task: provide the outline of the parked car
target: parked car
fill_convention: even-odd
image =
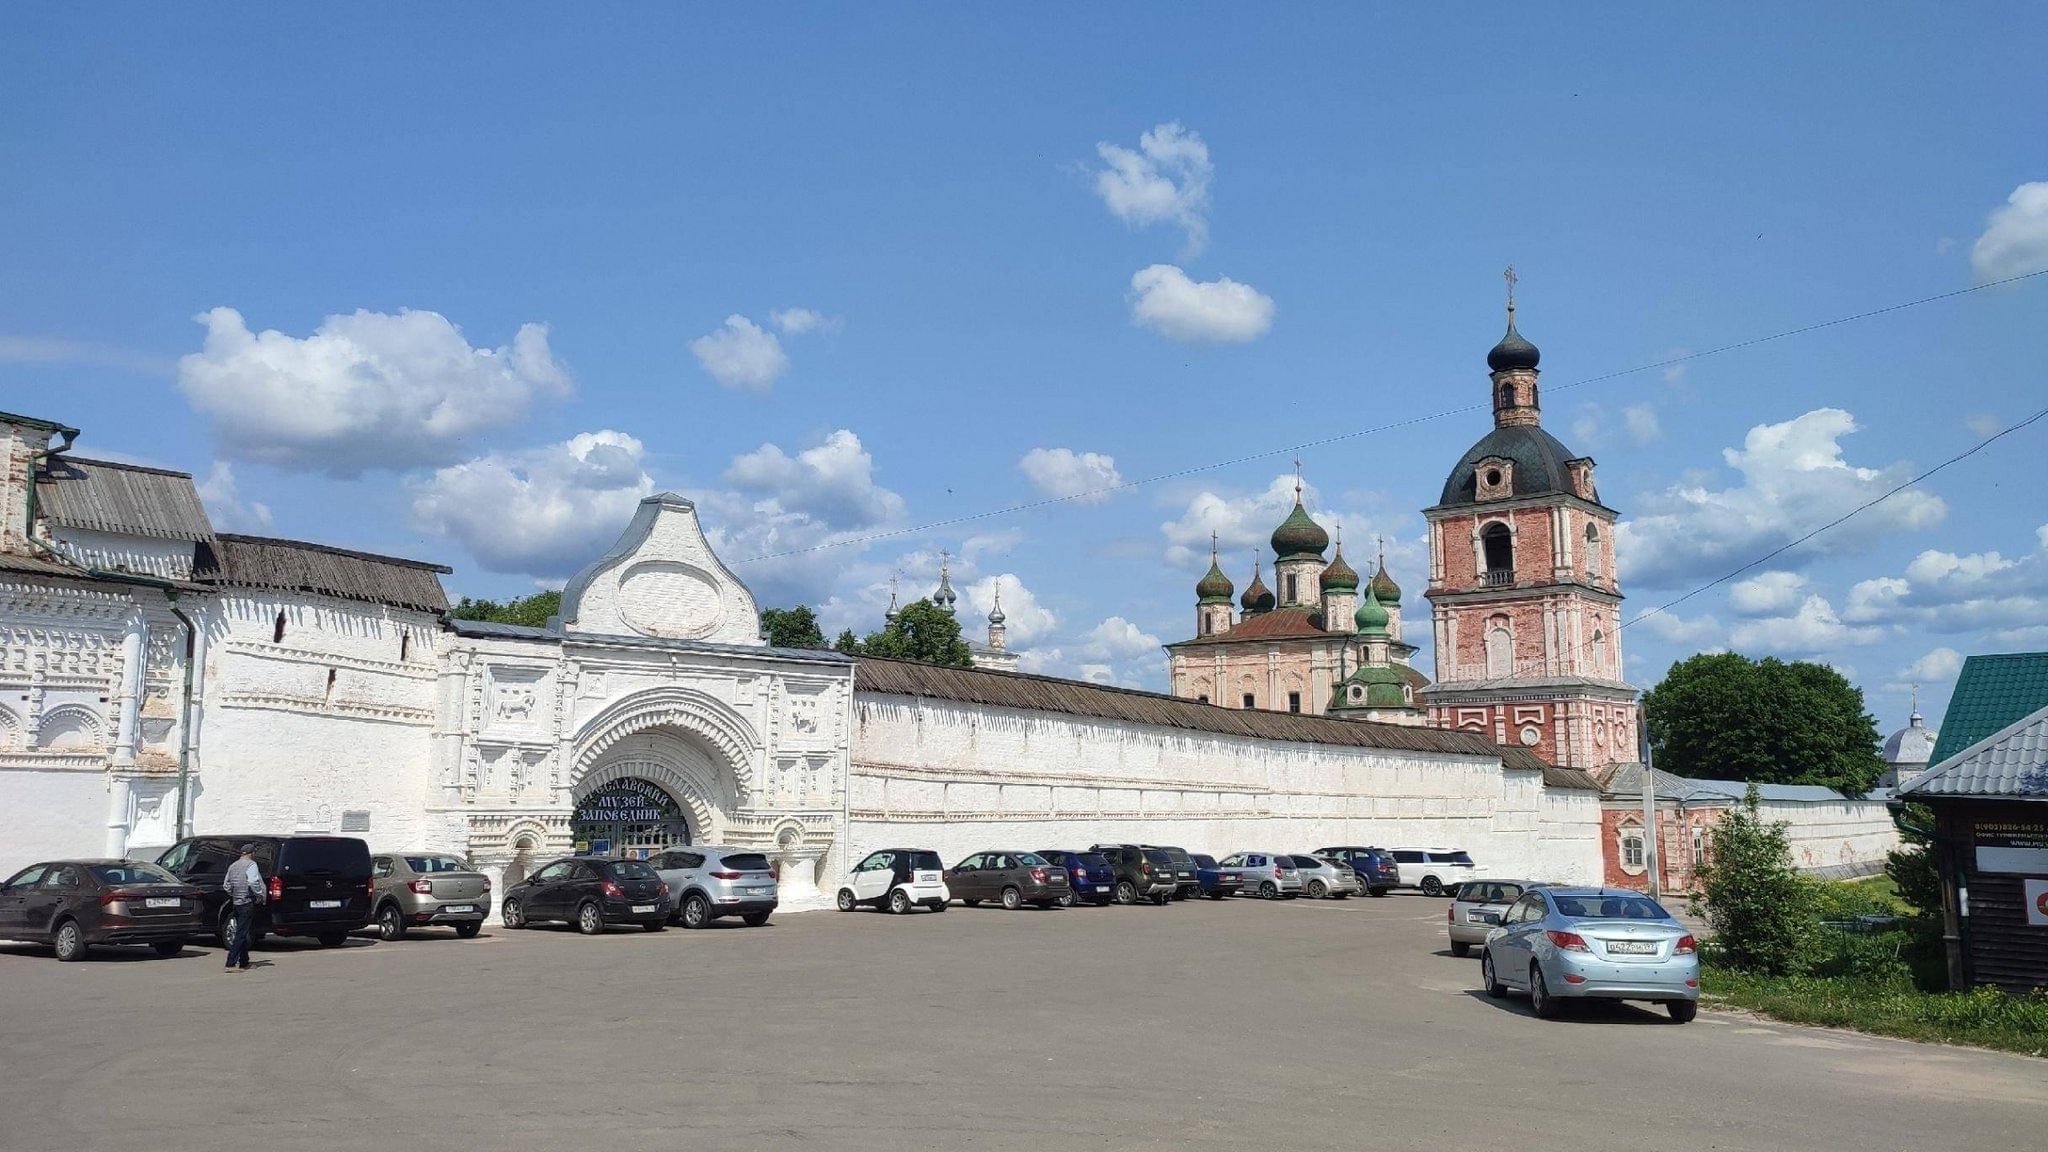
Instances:
[[[1267,899],[1292,898],[1301,894],[1303,882],[1289,855],[1262,852],[1249,852],[1232,855],[1221,861],[1219,866],[1236,872],[1240,875],[1241,892]]]
[[[323,946],[337,946],[371,922],[374,891],[370,851],[363,840],[351,837],[327,836],[231,835],[183,838],[160,855],[156,863],[177,878],[202,890],[208,920],[221,947],[227,947],[233,913],[222,885],[228,865],[239,859],[243,845],[256,845],[254,858],[266,885],[266,901],[256,907],[251,926],[250,944],[260,943],[266,935],[315,937]]]
[[[1466,957],[1474,945],[1482,945],[1494,927],[1498,926],[1505,912],[1528,890],[1537,886],[1535,882],[1520,880],[1476,880],[1463,883],[1456,890],[1446,914],[1448,936],[1453,956]]]
[[[1439,896],[1454,890],[1459,883],[1476,877],[1477,867],[1466,851],[1448,848],[1396,848],[1391,851],[1398,869],[1400,887],[1418,889],[1426,895]]]
[[[750,928],[765,924],[779,904],[778,883],[766,855],[759,851],[708,845],[669,848],[648,859],[670,890],[675,908],[671,921],[690,929],[704,928],[720,917],[738,916]]]
[[[155,865],[130,860],[45,861],[22,870],[0,885],[0,939],[52,944],[58,961],[79,961],[96,945],[149,945],[161,956],[177,955],[191,937],[202,934],[208,924],[202,891]]]
[[[413,852],[378,855],[372,857],[372,877],[375,883],[374,918],[381,938],[388,941],[402,940],[412,927],[451,926],[461,938],[476,937],[490,909],[491,880],[456,856],[441,853]]]
[[[941,860],[936,852],[923,849],[886,849],[873,852],[856,865],[838,892],[837,905],[840,911],[850,911],[860,906],[886,907],[892,913],[907,913],[914,906],[925,906],[936,912],[946,911],[950,897]]]
[[[1363,892],[1355,871],[1347,865],[1313,855],[1295,854],[1291,857],[1301,881],[1303,894],[1312,898],[1344,899]]]
[[[1196,867],[1197,878],[1202,894],[1217,900],[1238,894],[1242,886],[1242,877],[1238,871],[1222,867],[1214,857],[1204,854],[1191,854]]]
[[[1391,854],[1382,848],[1359,846],[1343,846],[1316,849],[1314,854],[1321,857],[1348,863],[1357,874],[1366,892],[1375,897],[1383,897],[1400,884],[1398,867]]]
[[[1183,849],[1171,846],[1139,845],[1143,850],[1162,852],[1173,867],[1176,885],[1172,898],[1178,900],[1200,895],[1201,891],[1195,864],[1191,855]]]
[[[969,855],[946,872],[945,880],[952,897],[972,907],[986,900],[999,900],[1006,909],[1016,910],[1027,902],[1046,909],[1070,900],[1071,894],[1067,872],[1036,853],[992,851]]]
[[[1695,937],[1653,899],[1627,890],[1538,887],[1525,891],[1485,940],[1482,953],[1482,978],[1488,995],[1498,998],[1513,990],[1526,990],[1538,1017],[1555,1018],[1566,1000],[1595,999],[1646,1001],[1663,1004],[1673,1022],[1683,1024],[1695,1018],[1699,991],[1699,965]]]
[[[587,857],[569,857],[552,861],[507,890],[501,909],[502,921],[507,929],[520,929],[542,922],[567,921],[585,935],[597,935],[613,924],[634,924],[652,933],[665,929],[674,905],[669,887],[646,861]]]
[[[1078,901],[1106,906],[1115,899],[1116,872],[1100,853],[1063,850],[1042,850],[1038,853],[1056,866],[1064,868],[1068,876],[1070,893],[1066,901],[1070,905]]]
[[[1169,901],[1178,885],[1177,875],[1169,858],[1160,853],[1156,861],[1146,849],[1130,844],[1097,844],[1090,850],[1100,854],[1109,862],[1115,875],[1114,895],[1117,903],[1129,905],[1144,899],[1162,906]]]

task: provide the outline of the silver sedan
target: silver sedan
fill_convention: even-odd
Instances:
[[[1498,998],[1513,990],[1527,991],[1538,1017],[1555,1018],[1566,1000],[1591,999],[1647,1001],[1664,1005],[1674,1023],[1686,1023],[1696,1016],[1700,972],[1695,937],[1657,902],[1627,889],[1539,888],[1525,892],[1485,939],[1481,974],[1488,995]]]

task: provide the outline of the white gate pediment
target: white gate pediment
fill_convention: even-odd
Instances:
[[[562,632],[761,646],[759,611],[750,591],[713,553],[691,501],[672,492],[643,498],[632,521],[613,548],[565,585],[559,622]]]

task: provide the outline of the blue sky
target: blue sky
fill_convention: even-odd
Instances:
[[[1577,389],[1574,381],[2048,265],[2048,114],[2037,71],[2048,19],[2037,4],[1947,6],[1720,6],[1639,23],[1581,23],[1531,6],[1461,14],[1137,5],[1091,10],[788,6],[770,12],[615,8],[596,20],[515,5],[402,13],[7,10],[0,38],[0,406],[82,426],[79,450],[181,467],[199,476],[221,525],[449,561],[451,592],[503,597],[563,577],[609,542],[644,491],[696,495],[726,557],[766,602],[820,605],[830,626],[874,627],[893,572],[925,592],[944,548],[978,611],[1000,580],[1014,638],[1040,669],[1164,687],[1157,642],[1185,637],[1212,527],[1239,585],[1289,497],[1290,446],[1485,402],[1484,354],[1502,329],[1502,265],[1519,269],[1522,330],[1544,349],[1545,425],[1598,462],[1602,497],[1623,513],[1631,614],[1718,575],[2038,408],[2048,277]],[[2036,477],[2044,421],[1809,547],[1624,634],[1632,680],[1650,686],[1671,660],[1707,646],[1830,660],[1860,682],[1885,728],[1902,723],[1909,681],[1937,716],[1959,653],[2048,647],[2048,509]],[[1420,616],[1422,509],[1488,418],[1476,411],[1313,447],[1301,454],[1317,516],[1342,524],[1355,563],[1380,534]],[[1107,495],[873,541],[873,534],[1255,456]]]

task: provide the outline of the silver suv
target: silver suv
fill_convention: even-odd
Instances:
[[[452,926],[462,938],[476,937],[491,906],[491,881],[460,858],[446,853],[408,852],[372,856],[373,891],[372,916],[381,938],[388,941],[401,940],[412,927]]]
[[[758,851],[711,845],[676,846],[651,856],[647,861],[668,885],[676,900],[673,921],[687,928],[703,928],[720,917],[739,916],[748,927],[764,925],[778,905],[778,885],[766,855]]]

